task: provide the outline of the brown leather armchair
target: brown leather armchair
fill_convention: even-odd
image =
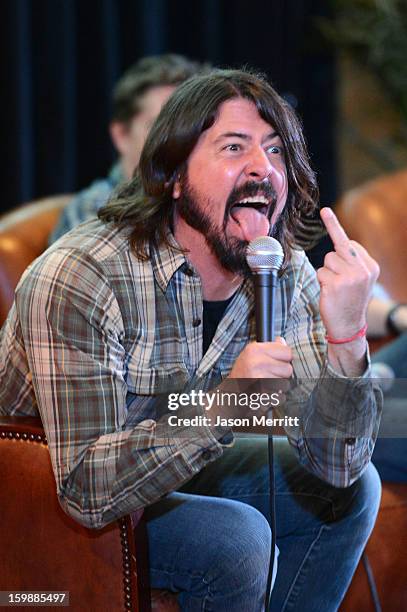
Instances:
[[[54,478],[44,432],[40,419],[0,416],[0,540],[2,547],[0,566],[0,590],[70,591],[70,609],[74,612],[88,611],[93,612],[128,610],[135,612],[177,612],[179,609],[175,595],[163,591],[149,591],[146,532],[143,520],[135,523],[129,515],[101,530],[95,531],[82,527],[64,513],[57,500]],[[46,249],[49,236],[63,207],[72,196],[62,195],[27,204],[0,218],[0,327],[5,319],[14,297],[14,289],[25,268]]]
[[[407,302],[407,218],[406,214],[407,194],[407,170],[380,177],[345,194],[336,206],[338,216],[349,236],[361,243],[378,262],[381,268],[380,282],[395,300]],[[367,554],[374,576],[383,612],[388,611],[407,609],[407,485],[383,483],[383,493],[378,518],[367,548]],[[341,612],[370,612],[375,610],[368,583],[366,568],[361,561],[357,570],[347,595],[341,608]]]
[[[70,609],[76,611],[87,610],[105,612],[124,610],[141,611],[150,610],[146,589],[140,583],[141,576],[137,572],[137,555],[131,517],[126,517],[97,532],[86,529],[68,517],[59,506],[55,490],[55,482],[44,432],[39,419],[0,417],[0,505],[1,509],[0,536],[2,551],[0,566],[0,591],[68,591]],[[143,529],[141,524],[136,529]]]
[[[398,172],[382,176],[348,192],[339,201],[335,209],[341,222],[351,238],[361,243],[375,258],[381,267],[380,282],[395,300],[407,302],[407,169]]]
[[[42,199],[22,206],[0,217],[0,327],[4,321],[14,299],[14,290],[23,272],[29,264],[47,248],[48,238],[63,208],[72,197],[71,195],[61,195]]]

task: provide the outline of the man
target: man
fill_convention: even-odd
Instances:
[[[127,69],[114,88],[112,103],[112,117],[109,129],[111,138],[119,157],[106,178],[94,181],[90,186],[76,195],[63,211],[57,225],[50,237],[50,244],[68,231],[82,222],[97,215],[98,209],[106,203],[113,189],[122,182],[131,178],[139,160],[140,155],[147,133],[162,107],[177,85],[196,73],[208,69],[208,65],[203,65],[176,54],[164,54],[164,55],[144,57]]]
[[[177,591],[182,610],[263,611],[270,552],[269,497],[267,438],[261,437],[233,437],[229,428],[217,423],[223,409],[217,400],[210,409],[212,419],[195,429],[182,424],[170,428],[165,408],[166,397],[199,390],[220,392],[243,379],[317,380],[310,398],[303,402],[300,425],[286,428],[291,445],[279,439],[276,456],[277,541],[280,553],[273,595],[274,610],[336,610],[347,588],[377,515],[381,482],[369,461],[378,427],[380,407],[365,375],[369,372],[365,327],[367,302],[379,268],[361,246],[349,240],[329,208],[321,214],[336,247],[316,276],[303,252],[290,248],[300,214],[315,208],[316,186],[298,121],[293,112],[262,77],[244,71],[226,70],[195,77],[180,85],[163,108],[145,142],[137,175],[99,215],[105,223],[90,221],[57,242],[32,267],[21,282],[0,340],[0,407],[9,414],[40,414],[45,427],[56,478],[59,501],[67,513],[88,527],[98,528],[126,513],[147,507],[151,585]],[[285,262],[276,299],[276,327],[280,337],[274,342],[254,343],[253,291],[244,256],[248,240],[272,233],[284,246]],[[340,386],[351,376],[350,386],[344,402]],[[196,412],[209,412],[205,403]]]

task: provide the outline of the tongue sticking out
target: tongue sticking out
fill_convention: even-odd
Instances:
[[[259,211],[254,208],[246,207],[240,207],[236,206],[232,210],[231,214],[234,220],[239,224],[245,240],[250,241],[258,237],[269,235],[270,225],[268,218]]]

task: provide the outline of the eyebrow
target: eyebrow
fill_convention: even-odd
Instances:
[[[217,143],[222,140],[228,138],[239,138],[247,141],[251,140],[251,136],[247,134],[233,131],[231,132],[227,132],[220,135],[216,138],[214,142]],[[265,141],[270,140],[278,136],[277,131],[273,131],[268,134],[264,140]]]

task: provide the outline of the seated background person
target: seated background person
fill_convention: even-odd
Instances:
[[[316,207],[317,189],[300,126],[293,111],[260,76],[232,69],[195,77],[180,86],[164,106],[147,139],[136,178],[124,186],[96,220],[83,224],[62,238],[32,265],[17,287],[15,302],[0,336],[0,411],[16,415],[40,415],[47,434],[60,503],[67,513],[87,527],[100,528],[121,515],[147,507],[151,586],[177,591],[182,610],[202,610],[205,605],[214,611],[263,610],[270,551],[268,453],[266,437],[238,438],[230,448],[232,433],[211,422],[187,437],[182,425],[170,430],[161,411],[163,394],[198,388],[222,390],[231,379],[318,379],[298,428],[287,427],[288,443],[279,444],[276,454],[277,543],[280,551],[272,609],[310,610],[336,610],[345,593],[375,521],[380,497],[380,482],[370,459],[379,424],[380,400],[371,387],[365,330],[367,304],[379,268],[360,245],[349,239],[329,208],[321,213],[335,248],[317,275],[303,253],[291,247],[300,215]],[[284,245],[285,265],[276,300],[276,330],[280,337],[273,342],[255,343],[253,290],[245,258],[248,241],[271,233]],[[349,402],[330,392],[339,382],[351,384]],[[329,423],[329,437],[315,437],[312,432]],[[214,404],[212,417],[222,414],[221,406]],[[209,306],[213,324],[204,326]],[[355,420],[364,434],[355,436]]]
[[[164,103],[179,84],[200,71],[207,70],[209,65],[196,62],[176,54],[165,54],[143,58],[127,69],[114,88],[112,99],[112,117],[109,129],[113,144],[120,157],[105,179],[96,180],[87,188],[78,193],[62,212],[58,223],[50,237],[50,244],[68,231],[89,218],[95,217],[99,208],[105,204],[114,188],[120,183],[131,178],[138,163],[144,142],[150,128]]]

